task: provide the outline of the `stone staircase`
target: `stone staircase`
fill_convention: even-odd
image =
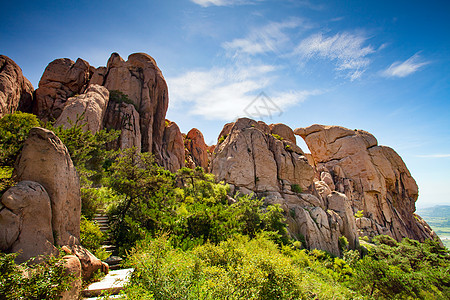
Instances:
[[[110,270],[116,270],[120,268],[120,263],[122,262],[122,258],[116,256],[116,247],[112,243],[109,234],[110,228],[109,223],[109,219],[104,211],[99,211],[93,216],[93,221],[99,225],[101,231],[109,237],[103,243],[102,247],[106,252],[112,254],[104,261],[109,264]]]
[[[109,233],[110,233],[109,219],[104,211],[99,211],[93,216],[93,221],[99,225],[101,231],[107,235],[108,237],[103,244],[102,247],[107,252],[111,254],[104,262],[108,263],[110,271],[101,281],[92,283],[86,289],[82,291],[82,296],[86,299],[92,300],[95,299],[104,299],[101,295],[111,295],[107,298],[110,299],[122,298],[122,295],[116,295],[122,290],[124,285],[129,281],[133,269],[121,269],[120,263],[122,262],[122,258],[118,257],[116,252],[116,248],[112,243]]]

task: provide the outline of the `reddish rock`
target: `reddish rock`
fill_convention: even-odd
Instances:
[[[382,234],[387,234],[398,240],[407,237],[422,241],[427,238],[431,238],[432,234],[426,227],[419,224],[413,214],[415,210],[415,202],[418,196],[418,187],[400,156],[391,148],[383,146],[378,146],[376,138],[368,132],[361,130],[352,130],[337,126],[312,125],[306,128],[297,128],[294,133],[300,135],[305,141],[309,148],[320,179],[333,190],[344,193],[351,202],[353,212],[364,210],[365,217],[371,220],[370,227],[359,227],[361,234],[372,236]]]
[[[194,128],[187,133],[184,142],[184,144],[190,158],[194,162],[194,167],[199,166],[203,168],[203,169],[207,171],[209,162],[208,159],[208,154],[207,149],[208,147],[204,141],[203,135],[198,129]]]
[[[48,120],[57,119],[61,114],[68,99],[68,98],[84,92],[88,84],[90,76],[90,67],[87,62],[79,58],[75,63],[71,60],[67,58],[63,58],[59,59],[56,59],[47,66],[39,82],[39,87],[36,91],[36,96],[33,111],[38,117],[44,120]]]
[[[70,285],[71,286],[70,290],[63,292],[60,296],[62,300],[75,300],[79,299],[79,296],[81,292],[82,286],[82,269],[80,261],[75,255],[67,255],[63,257],[65,270],[65,274],[73,276],[74,278]]]
[[[176,123],[168,120],[166,120],[163,138],[162,149],[163,166],[168,170],[172,172],[176,172],[179,169],[185,166],[185,151],[182,133]]]
[[[17,178],[21,181],[28,180],[37,182],[43,186],[49,195],[51,203],[52,221],[52,226],[56,239],[55,243],[61,246],[75,243],[79,243],[81,206],[80,189],[79,178],[66,147],[54,133],[46,129],[40,128],[32,128],[21,153],[17,160],[15,171]]]
[[[12,60],[8,57],[0,54],[0,118],[7,114],[14,113],[17,109],[26,112],[30,112],[32,104],[34,90],[30,82],[23,76],[21,68]]]
[[[20,252],[15,261],[21,263],[40,255],[49,255],[58,251],[53,245],[52,216],[51,204],[49,196],[43,186],[36,182],[30,181],[22,181],[17,184],[6,191],[1,198],[1,204],[3,208],[0,212],[0,249],[3,251]]]

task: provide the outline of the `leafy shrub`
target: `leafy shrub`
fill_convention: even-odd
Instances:
[[[99,185],[106,175],[105,173],[114,158],[118,154],[114,151],[107,150],[107,144],[117,139],[120,135],[120,131],[110,130],[101,130],[93,134],[89,131],[83,129],[86,125],[84,122],[84,113],[73,123],[69,119],[70,128],[66,129],[61,126],[55,128],[48,124],[48,129],[52,130],[61,140],[67,148],[73,162],[80,176],[81,184],[84,187],[89,187],[93,184]]]
[[[12,166],[21,150],[31,128],[40,126],[40,122],[35,115],[19,112],[6,115],[0,119],[0,166]]]
[[[283,255],[274,243],[261,236],[251,240],[246,237],[240,236],[223,242],[218,245],[207,243],[185,252],[172,247],[168,239],[164,236],[155,240],[146,240],[138,244],[128,259],[128,264],[135,268],[130,284],[127,288],[127,294],[134,294],[138,291],[144,290],[147,295],[151,294],[156,299],[297,299],[303,294],[299,286],[301,281],[302,273],[288,256]]]
[[[103,243],[106,239],[105,234],[101,231],[99,226],[95,222],[88,220],[82,215],[80,225],[80,241],[83,246],[94,254],[98,249],[100,249]]]
[[[296,193],[302,193],[302,188],[297,184],[291,184],[291,190]]]
[[[272,132],[272,136],[277,139],[281,141],[285,139],[284,138],[277,134],[273,134]]]
[[[74,277],[65,274],[65,269],[63,259],[56,257],[46,257],[44,261],[38,264],[33,264],[32,260],[18,265],[13,261],[18,254],[6,254],[0,253],[0,299],[9,299],[13,300],[20,299],[60,299],[59,295],[64,291],[70,289],[70,284]]]
[[[220,137],[218,141],[218,144],[220,144],[226,139],[228,135],[224,135]]]
[[[120,91],[116,90],[111,90],[109,96],[109,101],[112,101],[117,103],[121,103],[132,104],[135,108],[137,111],[138,109],[137,105],[127,96],[127,95]]]
[[[364,217],[364,213],[363,215],[364,211],[362,210],[359,211],[358,210],[356,214],[355,212],[355,218],[358,218],[356,219]]]
[[[88,219],[92,219],[95,214],[100,210],[105,210],[109,209],[113,205],[121,201],[121,197],[109,188],[105,187],[101,187],[99,188],[81,188],[82,211],[82,215]]]

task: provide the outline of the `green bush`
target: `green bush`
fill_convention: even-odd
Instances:
[[[80,241],[82,245],[92,253],[102,260],[106,259],[110,255],[103,250],[102,246],[107,238],[106,234],[101,231],[99,226],[95,222],[88,220],[82,215],[80,225]]]
[[[273,134],[272,132],[272,136],[277,139],[281,141],[285,139],[284,138],[277,134]]]
[[[12,114],[6,115],[0,119],[0,166],[13,166],[14,163],[22,148],[31,128],[40,126],[40,122],[35,115],[19,112]]]
[[[32,260],[18,265],[13,261],[18,254],[6,254],[0,253],[0,299],[9,299],[13,300],[20,299],[60,299],[59,295],[64,291],[70,289],[70,284],[74,278],[65,273],[64,261],[60,258],[56,257],[46,257],[42,263],[34,264]]]
[[[293,263],[292,259],[282,254],[274,243],[261,236],[251,240],[246,237],[241,236],[223,242],[218,245],[207,243],[191,250],[185,251],[172,247],[167,237],[162,237],[155,240],[146,240],[140,243],[132,252],[127,262],[130,266],[135,268],[130,284],[127,288],[126,293],[135,295],[137,291],[145,291],[145,295],[152,295],[154,299],[298,299],[302,294],[299,283],[301,282],[302,274],[301,270]]]
[[[355,212],[355,218],[358,218],[356,219],[364,217],[364,211],[362,210],[359,211],[358,210],[356,214]]]
[[[301,187],[297,184],[292,184],[291,186],[291,190],[296,193],[301,193],[303,192]]]
[[[109,96],[109,101],[120,103],[132,104],[135,108],[137,111],[138,109],[137,105],[127,96],[127,95],[120,91],[116,90],[111,90]]]

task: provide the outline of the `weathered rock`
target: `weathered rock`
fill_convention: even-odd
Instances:
[[[211,163],[211,172],[216,175],[217,180],[223,180],[238,187],[244,187],[255,192],[270,191],[290,191],[290,186],[294,184],[299,185],[303,190],[307,190],[311,186],[314,173],[313,168],[309,165],[301,150],[296,150],[293,146],[286,147],[292,143],[287,141],[288,144],[275,138],[271,133],[269,126],[262,122],[256,122],[249,119],[243,118],[237,120],[229,130],[230,125],[228,123],[220,135],[227,137],[221,143],[216,146]]]
[[[4,207],[0,212],[0,247],[1,251],[20,252],[15,261],[21,263],[33,257],[41,255],[49,255],[58,250],[53,246],[52,215],[50,199],[44,187],[38,183],[30,181],[22,181],[17,184],[6,191],[1,198],[1,202]]]
[[[112,143],[111,148],[116,149],[120,149],[135,148],[137,152],[141,152],[141,134],[139,122],[139,114],[133,105],[122,102],[109,101],[103,123],[103,128],[110,129],[119,130],[121,131],[119,139]]]
[[[167,85],[163,76],[154,59],[150,56],[144,53],[138,53],[132,54],[128,57],[128,61],[124,61],[117,53],[113,53],[109,59],[106,70],[100,68],[93,76],[97,79],[90,84],[103,84],[109,91],[117,90],[127,95],[136,107],[140,117],[140,130],[142,135],[141,148],[143,152],[153,152],[157,159],[161,159],[161,148],[165,125],[165,116],[168,106],[168,92]]]
[[[55,243],[61,246],[79,242],[80,230],[81,203],[79,178],[66,147],[54,133],[46,129],[40,128],[32,128],[17,161],[15,171],[17,178],[21,181],[28,180],[37,182],[43,186],[49,195],[51,203],[52,221],[52,226],[56,239]]]
[[[26,112],[30,112],[32,104],[34,90],[30,82],[23,76],[21,68],[12,60],[8,57],[0,54],[0,118],[7,114],[15,112],[17,109]]]
[[[105,87],[97,85],[90,85],[85,93],[68,99],[64,108],[61,114],[55,123],[55,126],[62,126],[65,128],[70,128],[82,115],[84,118],[82,122],[86,124],[82,129],[86,131],[88,130],[94,134],[102,129],[103,124],[103,120],[109,100],[109,92]]]
[[[166,120],[163,138],[162,149],[163,166],[168,170],[172,172],[176,172],[179,169],[185,166],[185,152],[183,140],[183,137],[179,128],[176,123]]]
[[[209,162],[208,159],[208,147],[204,141],[203,135],[198,129],[194,128],[187,133],[184,141],[184,145],[187,150],[190,157],[194,164],[193,168],[194,167],[199,166],[203,168],[203,169],[207,171]]]
[[[390,148],[377,145],[377,140],[370,133],[360,130],[352,130],[337,126],[312,125],[306,128],[298,128],[293,132],[303,137],[310,150],[321,179],[333,189],[345,194],[351,201],[353,212],[364,210],[364,215],[372,221],[371,228],[359,228],[363,235],[388,234],[398,240],[407,237],[420,240],[431,237],[431,233],[424,227],[418,226],[418,222],[413,215],[418,194],[417,186],[406,166],[398,154]]]
[[[82,273],[82,277],[85,281],[92,277],[93,274],[99,270],[107,274],[108,272],[108,265],[102,262],[97,258],[93,254],[83,247],[79,245],[71,245],[70,249],[74,255],[78,258],[81,264]]]
[[[67,58],[63,58],[59,59],[56,59],[47,66],[39,82],[39,87],[36,91],[36,96],[33,111],[40,119],[47,120],[56,119],[60,116],[69,97],[83,93],[87,86],[90,76],[90,67],[87,62],[79,58],[75,63],[71,60]]]
[[[60,299],[65,300],[75,300],[79,299],[79,295],[80,295],[82,287],[82,279],[81,275],[82,273],[82,269],[80,261],[75,255],[67,255],[63,257],[65,270],[65,274],[73,276],[74,278],[70,285],[71,289],[62,293]]]
[[[286,125],[281,123],[276,123],[278,124],[273,124],[269,125],[271,133],[272,134],[277,135],[284,139],[288,140],[293,143],[296,144],[296,139],[294,133],[292,129]]]
[[[332,210],[337,213],[340,217],[343,223],[342,233],[347,239],[351,248],[351,249],[355,249],[359,246],[359,242],[356,224],[355,219],[351,205],[350,200],[343,194],[334,191],[327,196],[327,206],[328,210]]]

